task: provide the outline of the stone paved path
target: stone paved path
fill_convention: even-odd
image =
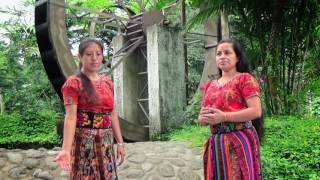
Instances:
[[[119,168],[118,172],[120,180],[203,180],[202,169],[201,150],[193,148],[187,143],[177,142],[139,142],[137,143],[129,143],[125,145],[126,151],[126,160]],[[60,148],[56,148],[48,150],[43,148],[37,149],[21,150],[17,149],[11,150],[0,148],[0,180],[12,180],[16,179],[23,180],[67,180],[69,175],[65,172],[60,170],[57,164],[53,161]]]

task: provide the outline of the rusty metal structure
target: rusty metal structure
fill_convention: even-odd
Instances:
[[[36,0],[35,11],[35,25],[37,41],[43,63],[48,76],[55,90],[62,99],[62,95],[60,90],[66,79],[77,71],[77,66],[73,59],[68,40],[65,19],[67,18],[77,18],[77,16],[73,14],[66,14],[65,12],[66,8],[71,8],[65,2],[64,0]],[[97,24],[102,24],[106,27],[118,28],[118,33],[124,34],[126,41],[125,45],[116,52],[113,53],[113,58],[118,58],[116,63],[108,70],[104,71],[104,73],[111,74],[114,69],[133,52],[140,53],[144,58],[141,63],[146,64],[147,60],[146,38],[145,33],[147,26],[158,23],[163,19],[163,15],[159,12],[155,11],[146,12],[136,15],[129,9],[121,5],[118,5],[114,7],[124,10],[127,14],[128,18],[118,16],[114,13],[99,12],[92,10],[74,6],[73,9],[81,11],[85,14],[80,18],[86,18],[91,22],[89,32],[90,36],[95,36]],[[149,140],[148,127],[146,124],[135,124],[127,121],[120,117],[120,122],[124,133],[123,134],[125,139],[135,141]],[[145,84],[141,90],[139,98],[137,102],[146,119],[149,119],[148,114],[148,105],[142,102],[148,101],[147,82],[143,81]],[[143,77],[147,75],[146,66],[143,64],[141,71],[138,75]],[[110,61],[106,66],[111,65]],[[107,28],[103,30],[109,30]]]
[[[165,10],[176,6],[180,1],[178,0],[174,3],[162,9],[162,11],[144,11],[140,14],[136,14],[118,1],[118,5],[112,7],[122,11],[122,14],[112,13],[105,11],[100,12],[92,9],[88,9],[77,6],[66,4],[64,0],[36,0],[35,9],[35,25],[37,41],[42,61],[50,81],[60,98],[63,98],[60,90],[66,79],[71,75],[76,73],[78,68],[71,53],[70,40],[66,23],[68,19],[88,21],[90,25],[86,27],[87,35],[95,37],[104,32],[110,32],[124,37],[124,42],[121,47],[112,53],[112,61],[107,62],[103,67],[108,67],[101,70],[101,73],[110,74],[131,55],[138,57],[138,62],[134,61],[138,68],[138,72],[134,81],[137,81],[139,94],[137,97],[136,104],[139,110],[136,113],[142,114],[138,122],[133,123],[120,116],[120,122],[124,138],[133,141],[144,141],[150,138],[149,132],[151,120],[149,116],[149,100],[150,96],[148,90],[148,76],[147,42],[146,31],[147,27],[152,25],[166,22],[163,15]],[[185,45],[203,45],[206,50],[214,51],[217,41],[218,33],[213,33],[206,34],[185,32],[184,41]],[[205,67],[214,68],[206,64],[211,58],[207,55]],[[207,77],[208,68],[204,68],[203,74]],[[210,41],[207,40],[210,36]]]

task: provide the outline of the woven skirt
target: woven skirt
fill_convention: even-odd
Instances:
[[[206,180],[261,180],[262,178],[260,156],[260,150],[259,139],[255,130],[254,127],[250,127],[223,133],[212,133],[205,144],[204,151],[203,162],[204,160],[204,175]]]
[[[76,128],[74,140],[71,153],[72,168],[70,176],[70,179],[75,180],[117,180],[116,163],[115,154],[113,146],[113,132],[111,128],[107,129],[78,128]]]

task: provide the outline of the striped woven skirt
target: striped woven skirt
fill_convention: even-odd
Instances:
[[[255,129],[251,126],[252,127],[221,133],[213,132],[205,144],[203,160],[204,164],[204,175],[206,180],[261,180],[262,178],[261,168],[259,139]]]
[[[113,132],[111,128],[107,129],[78,128],[76,128],[75,136],[73,144],[71,153],[72,169],[70,175],[70,179],[75,180],[117,180],[116,164],[115,155],[113,147]]]

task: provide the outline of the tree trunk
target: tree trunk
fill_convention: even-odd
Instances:
[[[284,14],[284,9],[287,2],[287,0],[274,0],[273,4],[272,21],[271,31],[269,45],[269,50],[273,51],[277,42],[278,42],[278,38],[281,30],[281,26],[282,18]]]
[[[2,90],[0,87],[0,114],[3,114],[4,112],[5,107],[4,102],[3,93],[2,95]]]
[[[184,42],[183,47],[183,53],[185,65],[185,79],[187,83],[188,81],[188,69],[187,52],[187,46]],[[181,3],[181,23],[184,28],[185,28],[186,24],[186,12],[185,8],[186,8],[185,4],[185,0],[182,0]],[[186,97],[189,97],[189,94],[187,86],[188,86],[186,83]],[[185,37],[185,34],[183,38],[185,39],[186,35]]]
[[[221,35],[222,39],[225,39],[230,38],[230,30],[229,26],[228,15],[226,13],[222,12],[221,15]]]
[[[272,19],[271,31],[270,36],[270,40],[268,44],[267,54],[267,58],[270,63],[265,64],[264,69],[265,72],[268,80],[267,82],[269,97],[270,97],[269,102],[266,102],[266,104],[269,104],[271,109],[270,111],[272,114],[276,114],[280,113],[283,107],[284,106],[281,106],[282,101],[281,103],[282,98],[280,98],[280,89],[278,88],[280,83],[278,78],[279,74],[279,67],[278,60],[279,58],[278,53],[280,52],[279,47],[279,39],[281,32],[281,25],[284,13],[284,9],[287,2],[287,0],[274,0],[273,3],[273,10],[271,19]],[[271,73],[267,73],[267,72],[270,67],[269,68],[270,65],[272,70]],[[277,59],[275,60],[270,60],[272,59]]]

